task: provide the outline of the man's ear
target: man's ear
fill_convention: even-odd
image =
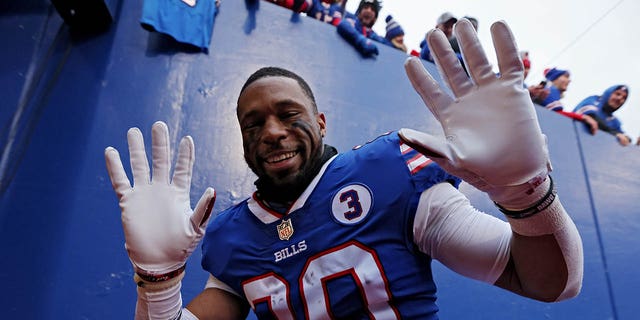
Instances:
[[[324,113],[318,113],[316,117],[320,128],[320,132],[322,137],[325,137],[326,133],[326,121]]]

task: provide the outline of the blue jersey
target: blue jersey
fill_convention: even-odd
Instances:
[[[364,145],[336,156],[325,165],[306,190],[285,215],[269,210],[253,197],[220,213],[208,227],[203,243],[203,267],[249,302],[257,316],[262,319],[325,319],[332,318],[365,319],[393,319],[400,318],[423,319],[437,319],[436,288],[432,278],[430,257],[418,251],[413,241],[413,222],[420,194],[432,185],[447,181],[458,187],[460,180],[444,171],[436,164],[403,143],[396,131],[382,136]]]
[[[143,4],[143,10],[140,22],[142,27],[150,31],[155,31],[169,35],[179,42],[190,44],[199,48],[205,52],[208,52],[208,48],[210,43],[215,16],[217,12],[217,8],[214,0],[145,0]]]
[[[585,115],[589,115],[598,120],[600,129],[608,132],[612,134],[623,133],[621,121],[613,114],[623,106],[627,99],[616,109],[609,106],[608,101],[615,90],[622,89],[628,93],[629,93],[629,88],[625,85],[618,84],[608,88],[600,95],[596,95],[590,96],[584,99],[574,108],[574,112]]]
[[[549,87],[549,95],[542,101],[539,104],[549,110],[556,111],[562,111],[563,109],[563,105],[561,101],[560,101],[562,97],[562,94],[558,88],[553,85]]]

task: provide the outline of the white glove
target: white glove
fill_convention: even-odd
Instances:
[[[194,212],[191,208],[189,195],[195,151],[192,138],[188,135],[181,140],[175,171],[170,182],[170,156],[168,126],[162,122],[155,122],[152,129],[153,178],[151,177],[142,134],[138,128],[131,128],[127,134],[132,172],[134,183],[132,187],[123,167],[118,151],[110,146],[105,149],[106,166],[122,212],[122,220],[125,237],[125,246],[136,273],[146,280],[151,279],[152,282],[162,281],[180,274],[187,260],[202,238],[215,201],[215,191],[211,188],[207,188],[197,204]]]
[[[478,189],[487,192],[492,200],[512,208],[523,208],[540,199],[548,189],[536,193],[535,199],[528,197],[536,187],[543,183],[551,169],[545,137],[541,132],[535,111],[527,90],[523,86],[523,68],[513,36],[504,21],[492,24],[491,31],[501,74],[496,75],[487,59],[471,23],[464,19],[455,24],[455,30],[470,77],[466,73],[442,32],[436,29],[428,32],[427,41],[444,81],[453,92],[454,98],[447,94],[427,72],[417,58],[409,58],[405,64],[407,75],[413,86],[443,128],[446,139],[404,128],[399,133],[408,144],[433,160],[450,173],[458,176]]]

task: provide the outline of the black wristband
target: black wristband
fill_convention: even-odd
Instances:
[[[503,207],[494,201],[494,203],[502,213],[511,218],[516,219],[520,219],[529,217],[534,215],[544,210],[550,206],[556,198],[557,193],[554,187],[553,181],[551,177],[552,176],[548,176],[550,183],[549,189],[545,195],[536,203],[532,206],[526,209],[520,210],[510,210]]]

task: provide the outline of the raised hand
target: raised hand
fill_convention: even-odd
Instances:
[[[464,19],[456,24],[454,31],[461,47],[469,76],[464,70],[443,33],[438,30],[431,30],[426,37],[443,80],[453,92],[453,97],[446,93],[424,68],[419,59],[409,58],[405,64],[406,72],[413,86],[444,129],[445,139],[408,129],[401,129],[400,134],[410,145],[429,157],[446,170],[485,192],[496,202],[510,203],[515,195],[509,187],[517,186],[517,193],[536,187],[546,178],[551,169],[545,136],[541,132],[535,111],[527,90],[523,86],[523,66],[512,34],[505,22],[497,22],[492,25],[491,32],[499,66],[499,74],[495,73],[487,59],[471,23]],[[513,203],[518,206],[527,204]]]
[[[195,153],[194,144],[190,135],[181,139],[174,175],[170,180],[170,158],[169,135],[167,125],[162,122],[155,122],[152,127],[152,138],[153,174],[151,174],[145,150],[142,134],[138,128],[130,128],[127,135],[134,186],[132,186],[123,167],[118,151],[110,146],[105,149],[106,166],[114,189],[118,197],[122,215],[122,220],[125,237],[125,247],[136,272],[143,279],[153,282],[162,281],[182,272],[187,260],[202,238],[215,201],[215,190],[208,187],[198,202],[195,211],[191,209],[189,196]]]

